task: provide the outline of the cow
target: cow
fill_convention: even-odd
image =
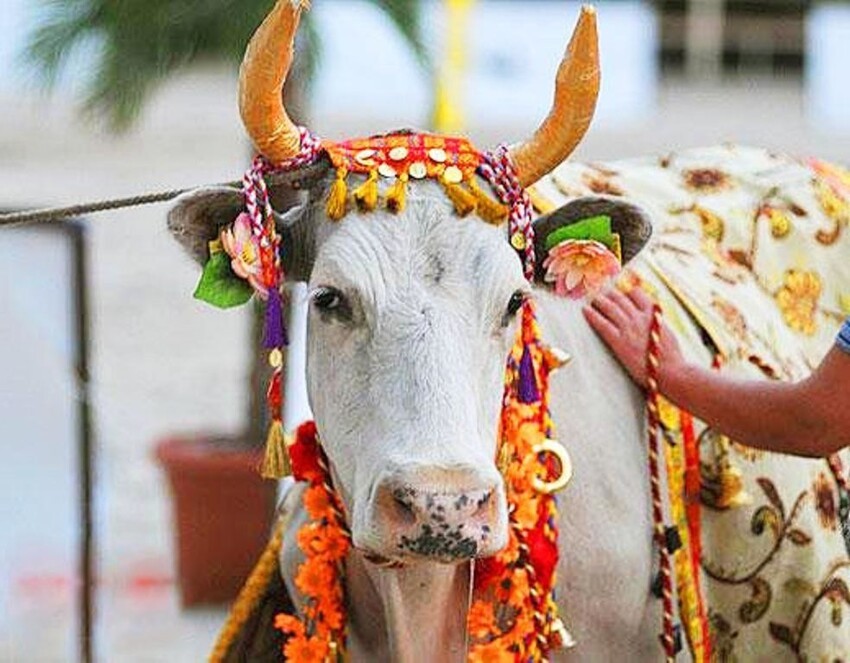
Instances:
[[[576,649],[552,653],[553,660],[654,661],[664,657],[659,641],[662,608],[651,587],[657,571],[647,465],[645,399],[582,318],[581,303],[557,297],[538,269],[530,283],[503,226],[458,217],[442,186],[431,180],[410,183],[404,210],[353,211],[340,220],[329,218],[326,200],[337,176],[329,161],[320,159],[271,187],[272,202],[292,183],[305,195],[303,203],[277,217],[277,229],[284,240],[283,265],[288,278],[309,283],[307,382],[309,399],[336,489],[345,507],[353,546],[345,562],[349,657],[356,661],[463,661],[467,645],[466,619],[474,561],[495,554],[507,541],[507,502],[495,457],[506,357],[516,334],[519,305],[532,296],[546,341],[569,352],[575,360],[551,377],[551,416],[572,457],[576,476],[560,503],[560,550],[556,594],[560,611],[578,643]],[[594,14],[586,8],[559,71],[553,110],[533,137],[509,151],[519,178],[542,213],[533,221],[538,238],[583,218],[606,214],[620,236],[622,256],[659,300],[696,361],[728,359],[726,371],[798,379],[809,367],[805,357],[824,348],[782,321],[769,290],[783,285],[759,283],[760,263],[751,255],[730,259],[746,231],[733,232],[700,196],[735,189],[734,207],[762,214],[769,203],[786,215],[796,211],[778,191],[788,185],[763,157],[746,159],[732,149],[710,154],[721,163],[758,164],[737,169],[738,187],[723,181],[715,164],[704,172],[670,158],[620,164],[562,164],[588,128],[598,89]],[[850,629],[839,627],[850,565],[839,531],[823,520],[832,482],[810,501],[806,496],[813,479],[824,476],[824,463],[751,453],[724,441],[724,475],[739,478],[737,495],[704,510],[706,589],[719,660],[840,659],[850,651]],[[250,43],[239,81],[243,120],[259,151],[273,161],[290,157],[299,150],[299,134],[282,107],[279,94],[289,66],[301,0],[280,0]],[[207,247],[244,207],[239,189],[208,186],[183,195],[168,215],[174,237],[202,264],[208,258]],[[287,596],[300,603],[293,577],[302,557],[295,534],[306,518],[300,499],[304,486],[288,486],[281,511],[282,542],[278,564]],[[462,504],[446,511],[447,527],[466,530],[470,546],[404,547],[434,520],[434,504]],[[735,296],[695,287],[684,279],[713,280],[743,291],[772,317],[762,324],[737,310]],[[709,470],[716,447],[712,431],[702,431],[704,463]],[[799,223],[826,223],[822,205],[797,216]],[[812,186],[812,170],[796,171],[800,186]],[[273,654],[248,656],[248,660],[279,660],[279,648]],[[675,187],[686,177],[695,179],[693,191]],[[824,331],[835,318],[820,312]],[[747,217],[751,237],[760,227]]]

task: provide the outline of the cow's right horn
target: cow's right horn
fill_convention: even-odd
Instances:
[[[552,108],[548,116],[529,140],[511,148],[509,153],[516,170],[519,181],[524,186],[529,186],[551,171],[571,154],[586,132],[594,113],[599,90],[600,78],[596,14],[593,7],[585,5],[582,9],[579,21],[557,73],[555,94]]]
[[[286,113],[282,99],[282,89],[293,59],[294,38],[298,27],[301,11],[309,6],[309,0],[278,0],[276,5],[257,30],[247,46],[240,70],[239,89],[239,105],[243,123],[258,152],[274,163],[279,163],[297,155],[300,150],[300,137],[299,130]]]

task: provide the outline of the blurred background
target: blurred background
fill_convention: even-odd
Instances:
[[[249,307],[220,312],[191,298],[199,271],[177,248],[165,231],[166,204],[94,215],[66,230],[0,229],[0,661],[189,661],[205,659],[234,590],[263,541],[275,491],[252,477],[262,441],[260,375],[253,346],[257,326]],[[0,27],[0,210],[58,205],[239,179],[251,156],[235,104],[236,69],[247,38],[274,2],[270,0],[3,0]],[[850,3],[794,0],[598,0],[603,82],[597,118],[574,159],[610,160],[731,141],[850,163]],[[342,138],[402,127],[433,128],[468,133],[481,147],[520,139],[534,129],[549,108],[555,71],[577,15],[579,3],[559,0],[316,0],[300,35],[298,64],[287,93],[301,120],[323,137]],[[308,414],[300,381],[301,294],[293,291],[293,342],[285,419],[290,427]],[[247,551],[230,551],[236,541],[247,542]],[[248,494],[258,517],[248,518]]]

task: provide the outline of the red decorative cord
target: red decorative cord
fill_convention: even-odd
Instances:
[[[659,441],[660,433],[658,377],[660,358],[661,310],[659,304],[654,304],[647,351],[647,377],[648,451],[654,536],[659,552],[659,569],[661,577],[661,592],[663,615],[661,640],[667,662],[672,663],[675,658],[674,607],[673,603],[671,563],[665,535],[663,508],[659,463]]]

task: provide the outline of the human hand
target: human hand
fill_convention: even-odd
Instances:
[[[615,287],[611,287],[595,298],[591,303],[583,308],[584,315],[589,324],[608,346],[637,384],[645,389],[647,381],[647,351],[653,315],[653,302],[639,286],[635,286],[626,294]],[[677,341],[667,326],[662,323],[659,349],[662,370],[673,370],[684,363]]]

